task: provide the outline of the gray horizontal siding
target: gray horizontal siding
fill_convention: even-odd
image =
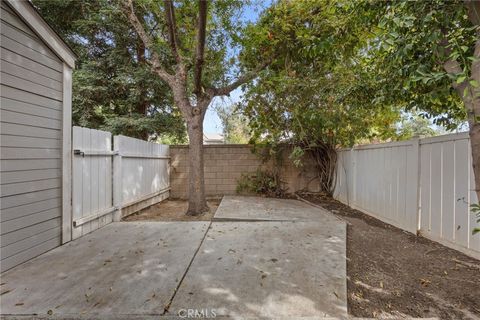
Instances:
[[[60,169],[44,169],[40,170],[28,170],[22,171],[4,172],[0,172],[0,180],[1,184],[6,184],[22,182],[39,180],[57,178],[61,178],[62,173]]]
[[[61,179],[54,178],[52,179],[48,179],[32,181],[16,183],[1,185],[0,188],[0,196],[3,197],[24,194],[39,191],[51,189],[56,188],[61,188]]]
[[[0,254],[3,259],[7,258],[18,254],[36,245],[57,237],[61,236],[61,227],[55,227],[57,228],[50,229],[34,235],[25,239],[21,240],[10,245],[5,246],[0,249]]]
[[[1,27],[0,56],[0,97],[1,101],[0,114],[0,203],[1,271],[7,270],[61,244],[62,170],[62,153],[63,63],[35,33],[2,1],[0,19]]]
[[[52,159],[61,158],[61,155],[59,149],[33,148],[6,147],[1,147],[0,150],[1,155],[0,159]]]
[[[1,36],[1,46],[13,52],[14,52],[23,57],[34,61],[59,72],[63,72],[63,65],[62,63],[31,49],[30,47],[26,46],[21,43],[14,40],[2,33]],[[4,24],[2,22],[2,31]]]
[[[48,47],[44,45],[40,39],[33,35],[27,33],[13,25],[2,19],[2,27],[1,34],[6,37],[8,37],[13,40],[20,43],[34,51],[39,53],[51,59],[54,64],[58,65],[63,67],[61,62],[59,61],[57,57]]]
[[[44,211],[50,209],[56,208],[61,206],[61,199],[57,198],[49,199],[28,204],[1,210],[3,211],[0,214],[0,221],[2,222],[14,219],[33,214],[37,212]]]
[[[1,223],[0,228],[0,232],[2,235],[39,223],[52,219],[59,217],[61,210],[60,206],[59,208],[54,208],[39,212],[26,216],[21,217],[16,219],[9,220]]]
[[[30,193],[11,196],[3,197],[0,205],[2,210],[22,205],[29,204],[48,199],[57,198],[61,198],[61,191],[58,187],[54,189],[51,189],[34,192],[30,192]]]
[[[1,94],[2,97],[7,98],[18,101],[24,102],[30,104],[34,106],[39,106],[53,109],[58,110],[62,110],[62,102],[40,96],[14,88],[2,85],[0,88]]]
[[[51,139],[31,137],[27,137],[6,135],[2,135],[0,141],[0,146],[5,147],[26,147],[37,148],[42,147],[40,148],[58,149],[62,147],[62,141],[57,139]]]
[[[17,54],[14,52],[4,48],[0,48],[0,56],[1,60],[14,64],[43,75],[46,77],[59,82],[63,82],[63,75],[60,71],[52,69],[37,62]]]
[[[2,64],[2,71],[8,74],[16,76],[21,78],[57,91],[62,92],[63,85],[62,82],[55,80],[40,74],[35,71],[32,71],[27,68],[12,63],[4,60]]]
[[[45,87],[45,86],[37,84],[34,82],[20,78],[20,77],[3,72],[3,63],[2,65],[2,70],[1,74],[2,82],[5,85],[23,90],[34,94],[46,97],[60,101],[62,101],[63,95],[61,91],[59,91]]]
[[[15,100],[9,98],[1,97],[0,99],[0,103],[2,107],[2,110],[7,110],[16,112],[24,114],[32,115],[51,119],[62,120],[62,114],[61,110],[44,107],[36,105],[33,109],[31,104]]]
[[[61,120],[38,116],[28,115],[30,114],[21,113],[14,111],[6,110],[2,108],[0,111],[0,117],[2,122],[20,124],[59,130],[62,129],[62,124]]]
[[[19,21],[16,15],[13,10],[8,7],[2,0],[1,2],[1,9],[0,16],[1,20],[5,21],[11,25],[21,30],[25,33],[31,36],[35,37],[35,33],[29,28],[21,21]]]
[[[61,159],[24,159],[20,160],[1,160],[0,165],[0,172],[14,172],[26,170],[30,170],[49,169],[61,168]]]
[[[30,137],[37,137],[55,139],[61,139],[61,132],[59,129],[51,128],[44,128],[35,126],[27,125],[15,124],[2,121],[2,124],[0,130],[0,134],[5,134]]]
[[[45,242],[36,245],[27,250],[21,252],[5,259],[2,259],[1,264],[1,270],[2,272],[11,268],[19,264],[32,259],[37,256],[50,250],[61,245],[61,235],[60,237],[56,237]]]
[[[50,229],[61,226],[61,218],[56,218],[36,224],[30,226],[8,234],[2,235],[2,240],[1,247],[9,245],[27,238],[33,236],[31,235],[37,234]]]

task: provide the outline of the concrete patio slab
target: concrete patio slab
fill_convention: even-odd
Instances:
[[[346,224],[338,220],[333,220],[327,216],[320,216],[321,221],[309,222],[296,221],[292,222],[214,222],[211,227],[173,301],[168,314],[176,315],[183,310],[196,309],[235,319],[254,318],[283,319],[337,317],[343,318],[347,316],[346,275]],[[227,204],[234,203],[232,198]],[[254,209],[246,208],[247,212]]]
[[[209,222],[122,222],[111,224],[86,236],[53,250],[2,274],[1,299],[0,305],[2,314],[52,314],[57,317],[69,314],[79,316],[100,315],[158,315],[162,314],[207,230]]]
[[[327,221],[333,223],[340,220],[329,212],[320,208],[309,205],[301,201],[290,199],[267,198],[251,196],[224,196],[221,203],[216,212],[214,217],[214,221],[233,221],[237,220],[248,221],[276,221],[307,220]]]

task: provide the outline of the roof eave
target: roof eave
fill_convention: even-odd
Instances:
[[[37,11],[30,1],[24,0],[6,0],[6,2],[22,19],[26,24],[30,26],[33,30],[46,44],[56,55],[72,69],[75,67],[75,61],[77,60],[77,56],[73,51],[57,33],[43,18]]]

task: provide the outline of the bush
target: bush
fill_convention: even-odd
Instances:
[[[242,175],[237,182],[237,187],[236,189],[237,193],[249,193],[260,194],[272,197],[284,197],[286,189],[283,186],[285,182],[282,182],[278,176],[269,171],[265,170],[257,169],[256,173],[242,174]]]

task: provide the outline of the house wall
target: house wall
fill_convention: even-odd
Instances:
[[[251,173],[255,172],[259,168],[270,169],[274,168],[271,162],[264,163],[257,155],[252,152],[252,146],[246,145],[224,145],[204,145],[204,162],[206,193],[208,197],[214,197],[235,194],[238,180],[242,174]],[[312,164],[308,162],[300,168],[295,167],[290,159],[288,159],[289,152],[284,152],[281,178],[285,183],[288,192],[293,192],[305,189],[311,191],[318,191],[318,185],[316,180],[311,181],[315,174],[315,170]],[[171,198],[188,198],[188,146],[170,146],[171,160],[171,171],[170,175],[171,183]]]
[[[1,211],[0,215],[1,271],[5,270],[60,245],[62,238],[62,171],[63,79],[64,64],[26,24],[19,18],[15,12],[2,1],[1,6],[1,60],[0,64],[1,74],[0,92],[1,102],[0,114],[1,128],[0,193]]]

